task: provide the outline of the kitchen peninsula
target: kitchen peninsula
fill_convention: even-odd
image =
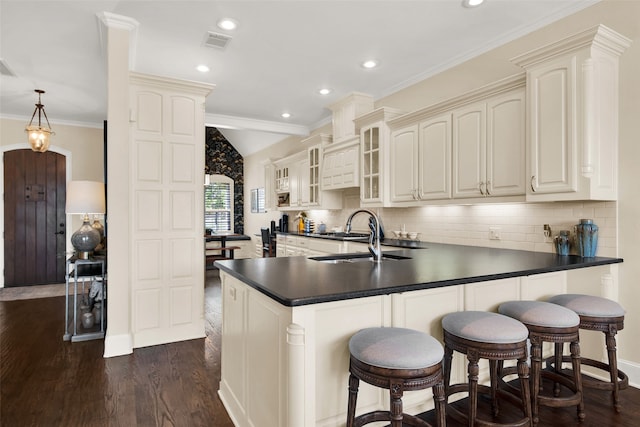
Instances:
[[[349,353],[347,346],[349,337],[361,328],[373,326],[396,326],[422,330],[441,340],[440,319],[447,313],[464,310],[493,310],[503,301],[517,299],[541,299],[558,293],[577,292],[599,294],[601,283],[610,279],[612,266],[623,261],[617,258],[585,258],[547,253],[427,243],[423,249],[401,249],[384,253],[390,257],[378,264],[356,258],[343,262],[349,255],[310,258],[296,257],[217,261],[221,276],[223,316],[220,396],[236,426],[338,426],[344,424],[346,413]],[[362,384],[358,399],[358,412],[384,407],[387,403],[385,391]],[[430,391],[406,393],[404,401],[407,412],[418,413],[431,409]],[[454,359],[452,382],[465,379],[465,369],[461,359]]]

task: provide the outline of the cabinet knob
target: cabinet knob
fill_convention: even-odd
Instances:
[[[531,191],[534,192],[536,191],[534,187],[535,176],[534,174],[531,178],[530,183]]]

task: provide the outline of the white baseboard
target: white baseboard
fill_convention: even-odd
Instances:
[[[124,334],[112,336],[107,333],[107,335],[105,338],[105,347],[104,356],[105,358],[118,356],[125,355],[133,353],[133,338],[131,334]]]
[[[628,376],[629,380],[629,385],[636,388],[640,388],[640,364],[634,362],[618,359],[618,366],[619,370],[623,371]]]

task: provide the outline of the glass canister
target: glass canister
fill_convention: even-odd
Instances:
[[[576,231],[576,240],[578,248],[578,255],[585,257],[594,257],[596,253],[598,241],[598,226],[590,219],[581,219],[579,224],[575,225]]]
[[[569,255],[570,243],[570,234],[568,230],[561,230],[558,235],[554,238],[556,249],[558,255]]]

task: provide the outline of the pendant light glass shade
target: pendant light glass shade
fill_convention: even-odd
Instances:
[[[32,150],[38,152],[44,152],[48,150],[50,143],[50,138],[54,133],[51,129],[43,104],[41,102],[41,96],[45,91],[37,89],[35,91],[38,95],[39,99],[33,114],[31,120],[24,130],[28,135],[28,139]],[[38,124],[34,125],[33,123],[36,113],[38,114]],[[41,120],[43,114],[46,121],[46,126],[43,126]]]

